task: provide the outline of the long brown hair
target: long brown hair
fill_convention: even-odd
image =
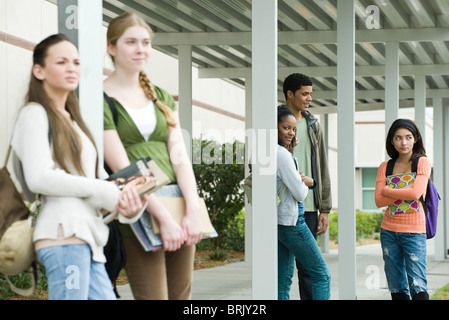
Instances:
[[[82,144],[80,138],[69,121],[54,107],[44,88],[42,81],[36,78],[32,71],[31,73],[28,92],[25,100],[26,104],[33,102],[37,103],[43,106],[47,114],[50,132],[49,137],[51,142],[53,159],[60,168],[68,172],[71,164],[81,176],[86,176],[82,166],[81,159]],[[60,34],[56,34],[48,37],[40,42],[35,48],[33,54],[33,65],[39,65],[45,68],[45,61],[50,47],[64,41],[71,41],[64,35]],[[82,118],[77,97],[74,91],[68,93],[65,109],[71,117],[78,125],[96,147],[93,137],[83,119]],[[96,175],[98,172],[98,154],[97,152]]]
[[[133,13],[126,12],[119,16],[113,19],[110,23],[108,27],[107,34],[107,40],[111,45],[115,46],[118,40],[123,34],[127,28],[134,26],[140,26],[146,28],[151,38],[153,37],[153,33],[149,25],[140,17]],[[176,122],[174,118],[172,109],[162,102],[157,100],[155,92],[151,83],[145,72],[141,71],[139,74],[139,83],[148,99],[152,100],[157,106],[164,114],[166,118],[168,125],[172,127],[176,127]],[[111,56],[112,61],[114,62],[114,58],[115,57]]]
[[[387,135],[386,142],[386,150],[388,155],[392,158],[398,158],[399,154],[398,152],[392,144],[393,138],[397,130],[403,128],[409,130],[413,135],[415,142],[413,147],[413,151],[409,162],[413,162],[417,157],[426,156],[426,152],[423,141],[422,136],[419,129],[413,120],[405,119],[397,119],[391,125]]]

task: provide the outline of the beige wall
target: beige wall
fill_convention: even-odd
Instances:
[[[33,44],[57,30],[56,23],[56,7],[48,2],[39,0],[0,0],[0,33],[4,37],[13,35],[5,41],[0,41],[0,160],[3,162],[17,111],[22,104],[28,82],[32,56],[31,51],[20,47]],[[16,38],[23,40],[20,44],[16,45],[17,43]]]

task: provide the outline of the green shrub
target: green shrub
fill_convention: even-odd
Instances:
[[[244,230],[242,223],[244,219],[241,212],[244,206],[244,194],[241,185],[244,178],[244,144],[238,142],[223,144],[208,140],[204,141],[198,140],[194,140],[192,153],[193,163],[193,169],[197,183],[199,195],[204,198],[206,205],[208,209],[211,221],[219,236],[204,242],[207,242],[201,245],[206,247],[210,241],[212,247],[219,248],[229,247],[229,245],[242,248],[244,246],[239,242],[244,241],[244,235],[239,231]]]
[[[219,249],[218,247],[218,249],[214,251],[209,255],[209,259],[216,261],[223,261],[227,258],[228,254],[228,252],[222,249]]]
[[[376,238],[378,233],[380,232],[380,228],[384,214],[377,212],[366,212],[356,211],[356,240],[363,238]],[[338,243],[338,212],[332,212],[329,216],[329,239],[337,243]]]

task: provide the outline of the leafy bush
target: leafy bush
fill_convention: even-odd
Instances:
[[[367,237],[374,237],[380,232],[380,228],[384,214],[377,212],[366,212],[356,211],[356,240]],[[334,242],[338,243],[338,212],[334,212],[329,215],[329,238]]]
[[[238,142],[223,144],[208,140],[203,141],[194,139],[193,144],[194,148],[192,153],[194,174],[197,182],[199,195],[204,198],[208,209],[211,221],[219,236],[209,240],[216,248],[223,248],[228,247],[232,244],[234,250],[236,246],[243,248],[241,243],[237,244],[234,242],[239,242],[244,240],[244,236],[240,231],[242,228],[242,221],[241,212],[244,206],[244,195],[241,183],[244,178],[244,144]]]

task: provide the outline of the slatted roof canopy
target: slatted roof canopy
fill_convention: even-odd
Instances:
[[[448,98],[449,80],[449,0],[357,0],[356,5],[356,97],[358,106],[363,104],[365,109],[384,109],[385,92],[385,54],[387,41],[399,42],[400,79],[399,83],[401,107],[414,107],[414,76],[426,74],[427,98],[439,97]],[[103,21],[106,26],[115,17],[125,11],[135,12],[145,19],[155,33],[153,48],[172,56],[178,58],[178,45],[185,44],[192,45],[193,64],[198,68],[200,77],[225,79],[243,87],[246,78],[251,76],[251,0],[103,0]],[[332,107],[327,110],[336,110],[337,86],[337,0],[278,0],[278,66],[279,100],[283,100],[282,83],[286,76],[293,72],[300,72],[311,76],[314,82],[314,108]]]

